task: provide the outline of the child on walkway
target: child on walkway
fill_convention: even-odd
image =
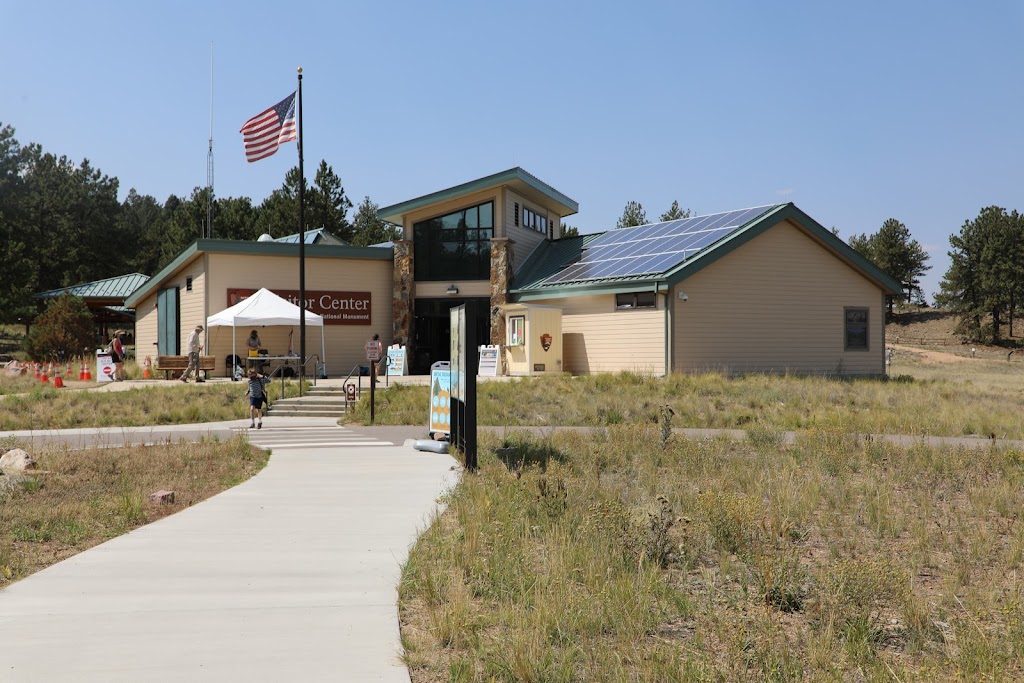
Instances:
[[[250,407],[250,415],[251,419],[250,428],[254,427],[258,429],[262,428],[263,405],[265,401],[265,392],[266,378],[254,369],[249,371],[248,378],[248,389],[246,394],[249,399]],[[258,425],[256,420],[258,416]]]

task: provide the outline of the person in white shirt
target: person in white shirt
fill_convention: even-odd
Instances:
[[[181,381],[187,383],[189,375],[194,371],[196,380],[199,381],[199,363],[200,353],[202,349],[201,334],[204,329],[202,325],[197,325],[187,339],[186,345],[189,361],[187,368],[181,377]]]

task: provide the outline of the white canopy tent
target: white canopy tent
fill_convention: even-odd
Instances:
[[[232,326],[232,356],[236,355],[235,327],[240,326],[246,327],[257,326],[300,326],[301,308],[293,304],[265,288],[261,288],[254,294],[234,305],[207,318],[207,327]],[[321,327],[321,364],[326,375],[325,349],[323,325],[323,317],[307,310],[305,314],[306,325]]]

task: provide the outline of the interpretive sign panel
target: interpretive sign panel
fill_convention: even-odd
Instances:
[[[387,349],[387,356],[388,360],[387,371],[387,376],[402,376],[407,374],[406,355],[406,346],[393,345]]]
[[[479,346],[479,370],[478,374],[481,376],[498,376],[498,371],[500,347],[489,345]]]
[[[432,363],[431,370],[431,382],[430,411],[428,421],[428,432],[432,434],[438,433],[451,434],[451,389],[450,364],[446,361]]]

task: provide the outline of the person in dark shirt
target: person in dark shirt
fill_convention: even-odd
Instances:
[[[250,428],[254,427],[258,429],[262,429],[263,406],[265,399],[265,390],[267,379],[254,369],[249,371],[248,380],[248,389],[246,394],[249,398],[251,423]]]

